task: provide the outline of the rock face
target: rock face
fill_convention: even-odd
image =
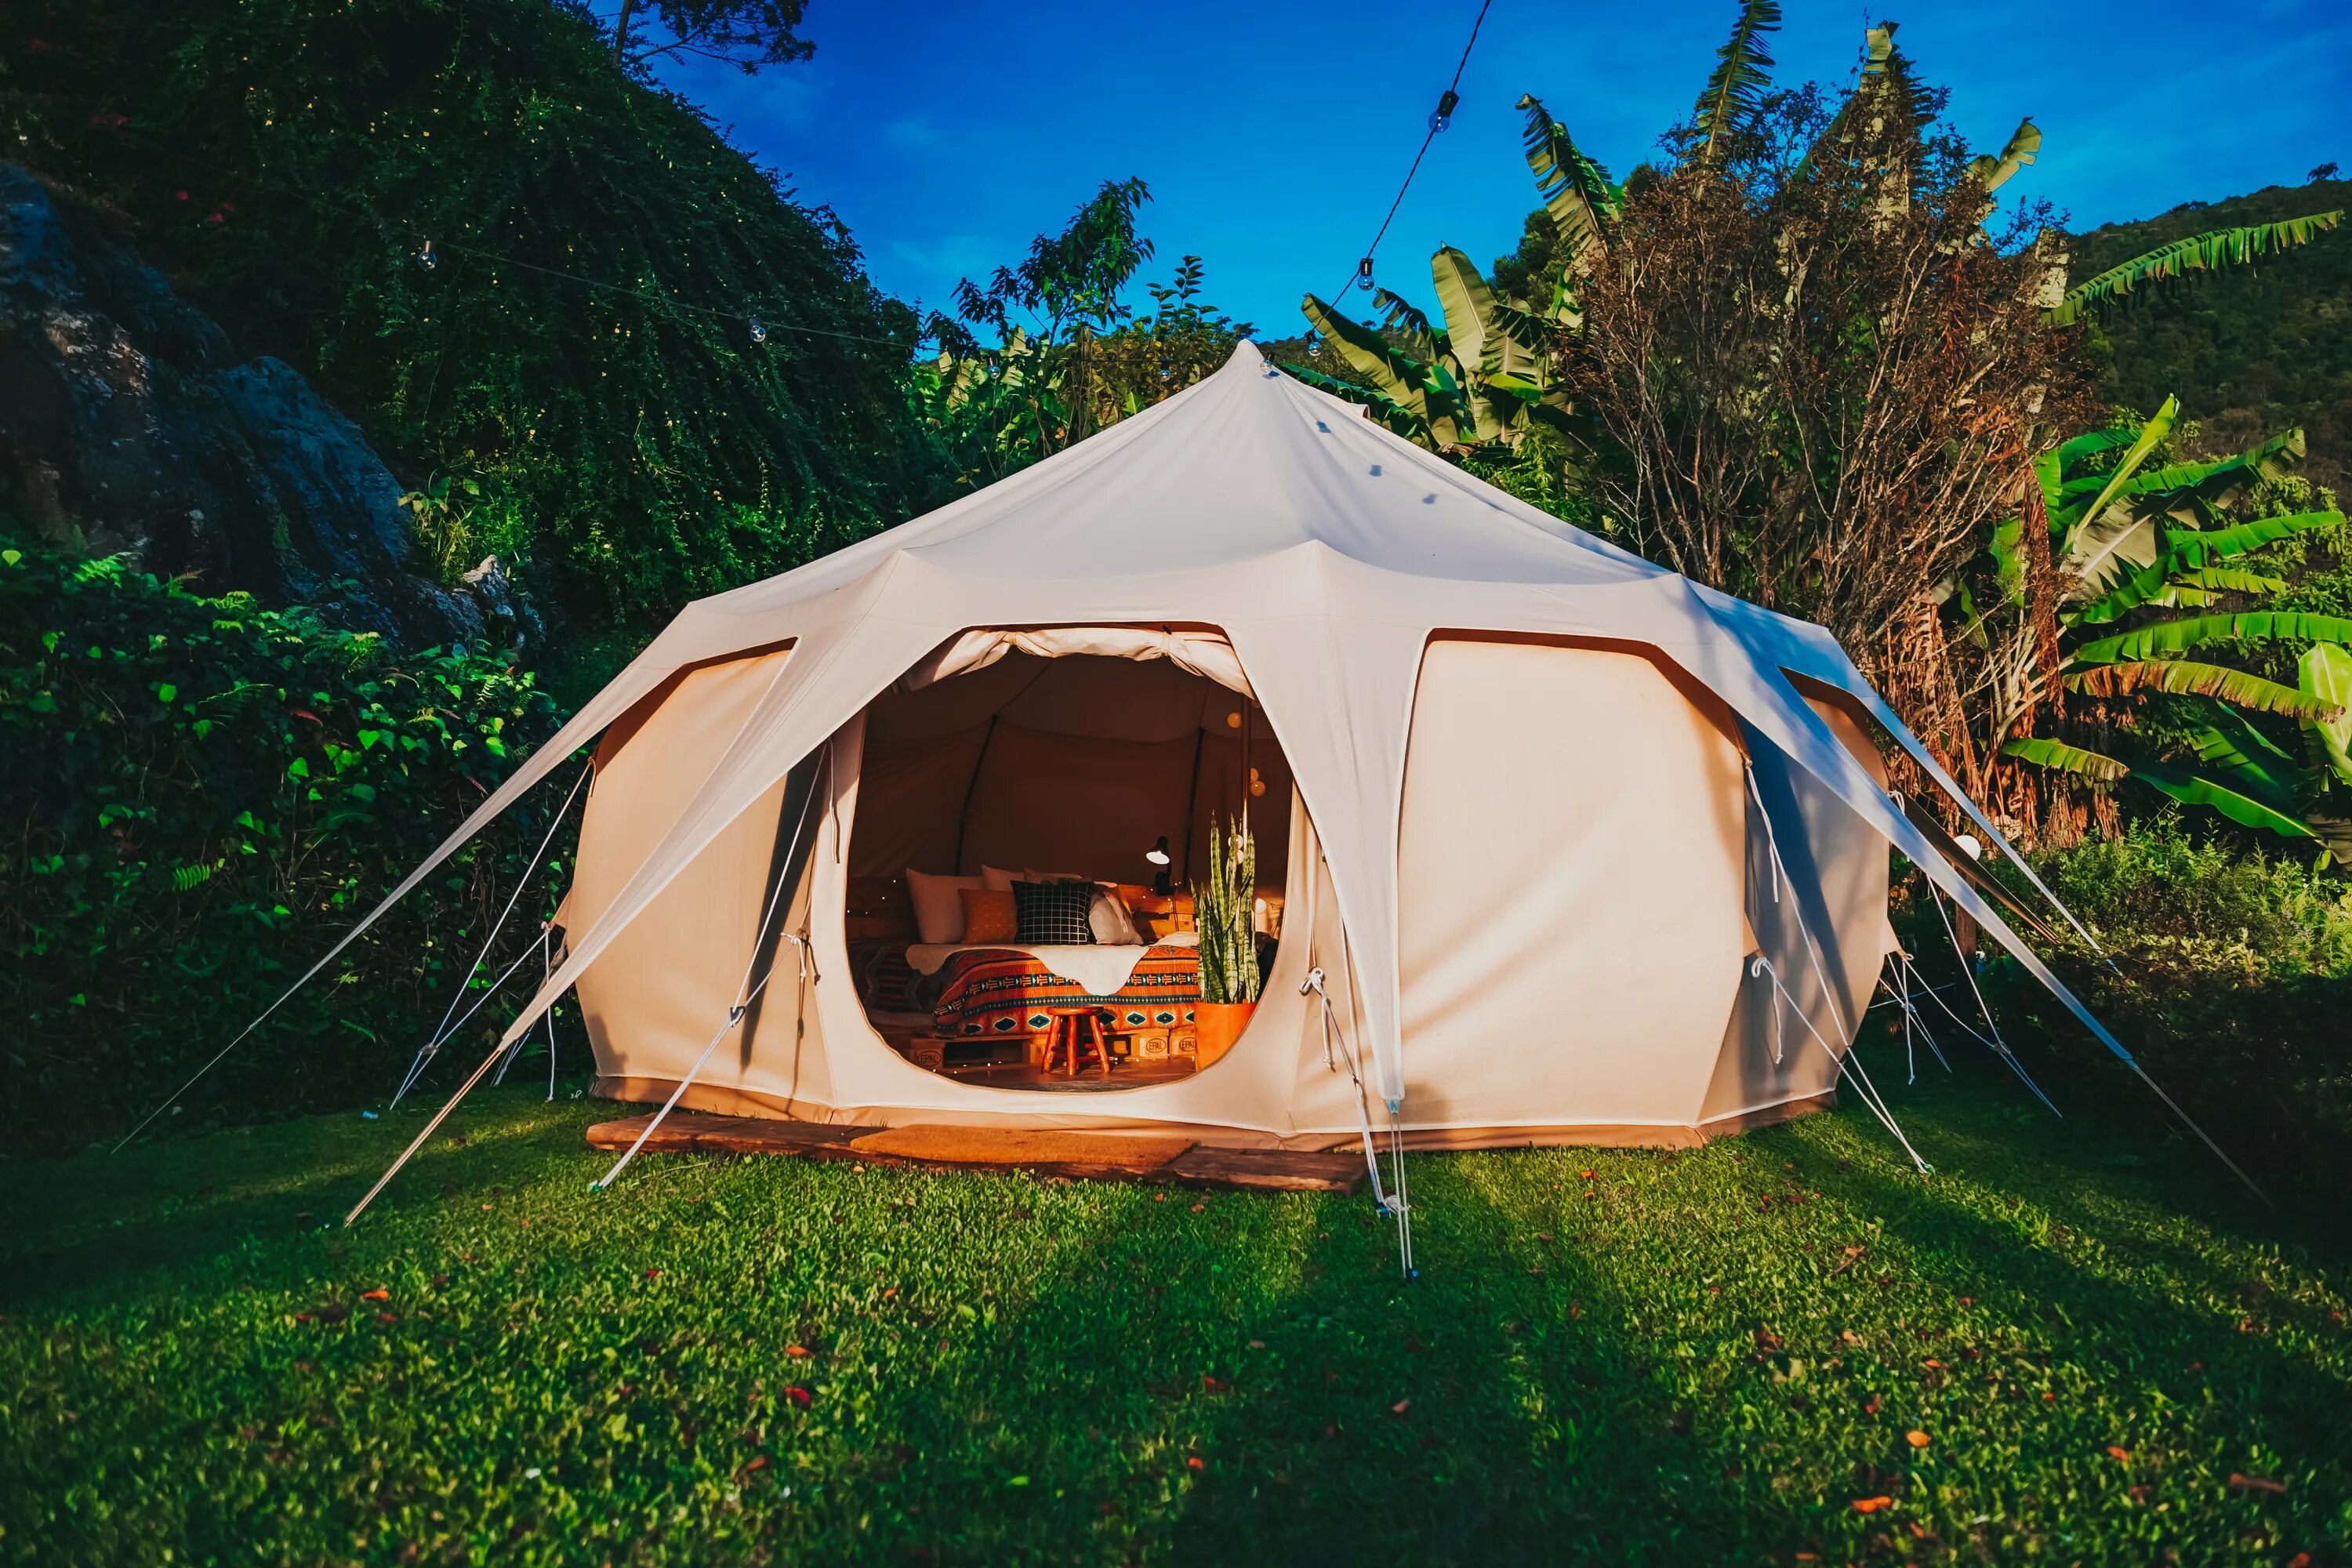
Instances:
[[[522,631],[504,575],[485,562],[488,593],[448,591],[433,581],[399,500],[403,489],[358,429],[285,363],[267,357],[238,363],[221,328],[179,299],[161,275],[117,247],[69,231],[40,183],[23,169],[0,163],[0,500],[48,542],[94,553],[126,552],[156,574],[193,574],[198,592],[249,591],[266,604],[314,605],[331,624],[382,634],[404,647],[483,637],[488,613]]]

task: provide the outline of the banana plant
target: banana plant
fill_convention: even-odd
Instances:
[[[2180,278],[2190,272],[2219,270],[2308,244],[2321,234],[2337,228],[2345,215],[2341,208],[2270,223],[2204,231],[2160,246],[2097,274],[2067,289],[2047,313],[2053,325],[2074,323],[2088,309],[2105,306],[2142,287]]]
[[[2245,607],[2285,591],[2286,580],[2264,569],[2256,552],[2303,531],[2342,525],[2343,514],[2331,509],[2242,519],[2235,513],[2264,481],[2281,479],[2304,452],[2303,432],[2294,429],[2219,461],[2156,463],[2178,419],[2178,401],[2169,399],[2152,419],[2078,436],[2042,456],[2034,471],[2059,578],[2060,679],[2071,692],[2110,700],[2157,691],[2197,700],[2186,758],[2120,757],[2043,735],[2009,740],[2004,755],[2105,783],[2130,778],[2185,803],[2210,807],[2247,826],[2325,844],[2337,858],[2352,858],[2352,617]],[[2254,643],[2302,643],[2295,686],[2199,655]],[[2023,605],[2023,518],[2001,525],[1991,544],[1995,580],[2010,604]],[[2298,721],[2305,736],[2309,761],[2296,762],[2244,717],[2252,711]],[[2029,675],[2022,668],[2005,674],[2021,689]]]

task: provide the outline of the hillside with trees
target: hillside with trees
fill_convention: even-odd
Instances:
[[[2275,430],[2301,425],[2309,444],[2304,470],[2315,482],[2343,490],[2352,472],[2352,226],[2347,226],[2295,250],[2125,302],[2093,321],[2088,346],[2102,366],[2100,391],[2113,404],[2147,414],[2177,394],[2184,417],[2200,422],[2205,441],[2213,451],[2236,450]],[[2352,180],[2336,178],[2263,190],[2215,203],[2189,203],[2153,218],[2090,229],[2073,243],[2073,272],[2078,279],[2197,232],[2277,222],[2322,211],[2352,209]]]
[[[528,564],[539,596],[580,625],[651,629],[689,598],[791,567],[921,510],[939,496],[939,468],[906,398],[917,320],[871,285],[847,228],[726,142],[701,110],[614,58],[614,39],[585,6],[535,0],[303,0],[264,5],[84,0],[31,7],[0,47],[0,119],[10,156],[47,181],[58,205],[152,263],[224,328],[237,354],[284,360],[353,421],[420,501],[435,556],[458,569],[490,554]]]

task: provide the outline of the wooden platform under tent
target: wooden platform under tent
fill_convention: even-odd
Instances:
[[[1353,1193],[1364,1184],[1367,1170],[1361,1153],[1211,1147],[1181,1134],[987,1128],[921,1123],[894,1128],[825,1124],[763,1118],[709,1115],[680,1111],[663,1121],[640,1152],[765,1154],[940,1170],[1020,1169],[1042,1175],[1163,1184],[1206,1189]],[[593,1124],[585,1135],[591,1148],[625,1150],[646,1128],[648,1115]]]

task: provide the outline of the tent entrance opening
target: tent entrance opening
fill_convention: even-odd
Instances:
[[[1249,952],[1264,974],[1281,936],[1292,775],[1263,713],[1242,689],[1229,647],[1213,635],[1215,680],[1175,657],[988,650],[985,662],[915,685],[904,681],[869,705],[847,868],[845,939],[859,999],[877,1035],[908,1061],[935,1073],[997,1088],[1076,1093],[1113,1091],[1177,1079],[1212,1067],[1246,1024],[1247,1009],[1203,1001],[1202,922],[1216,925],[1206,893],[1220,849],[1245,833],[1255,856],[1251,876],[1233,880],[1236,918],[1208,932],[1210,953]],[[1213,973],[1209,996],[1232,987]]]

